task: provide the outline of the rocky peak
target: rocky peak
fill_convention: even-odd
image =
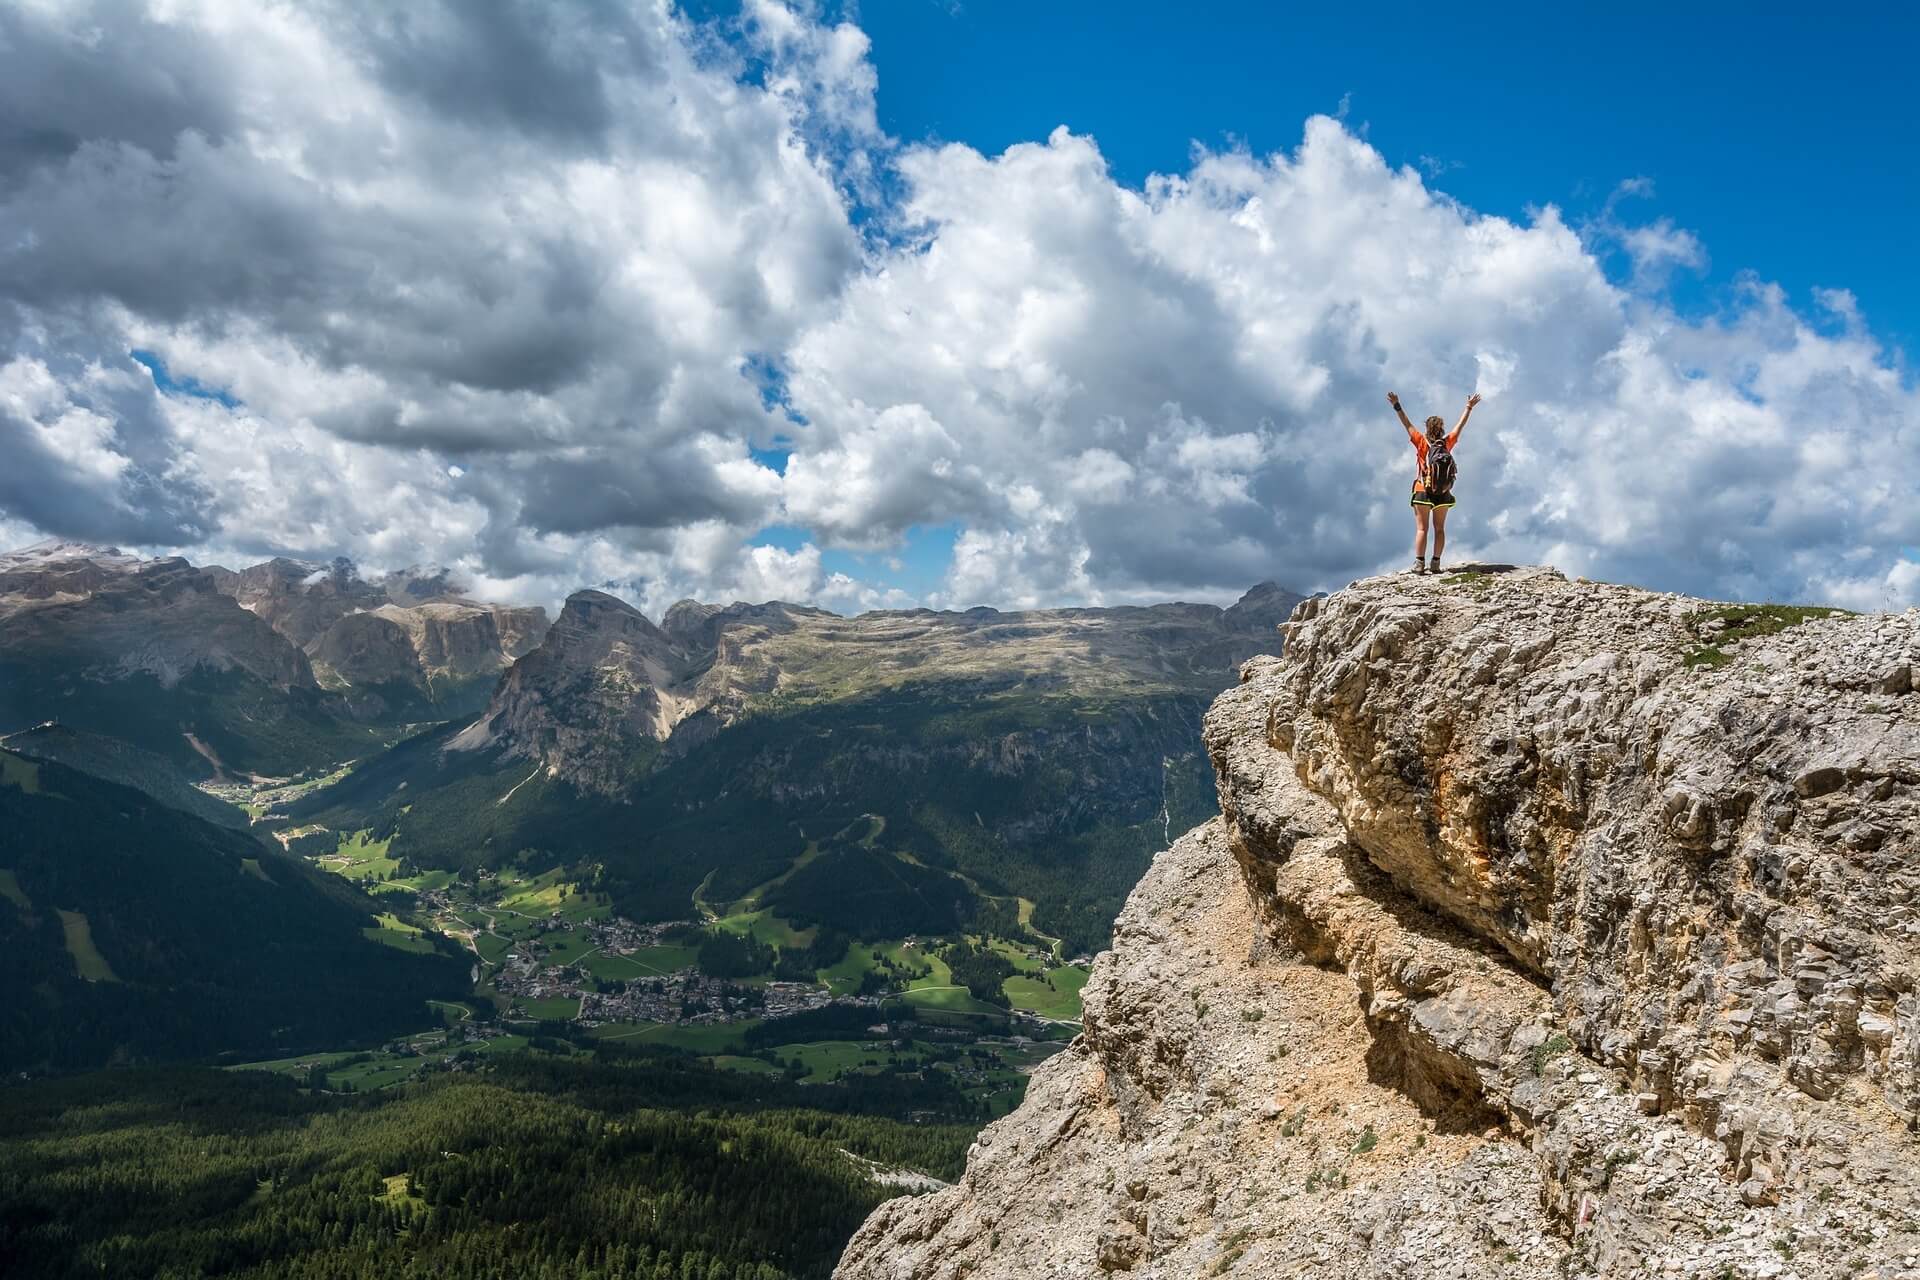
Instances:
[[[100,547],[71,541],[49,540],[0,555],[0,594],[21,598],[47,598],[63,595],[81,597],[109,579],[133,572],[142,561],[113,547]]]
[[[385,575],[380,583],[392,603],[403,606],[463,598],[468,594],[469,589],[450,568],[438,565],[412,565]]]
[[[662,635],[659,629],[638,610],[616,596],[594,589],[580,589],[569,596],[555,625],[568,635],[583,637],[604,629],[610,634],[631,631],[652,636]]]
[[[44,543],[0,556],[0,659],[10,662],[54,661],[64,668],[84,669],[103,681],[145,672],[169,687],[197,668],[223,672],[237,667],[278,688],[311,687],[314,680],[305,656],[218,590],[214,578],[178,557],[142,559],[118,551],[72,543]]]
[[[1243,594],[1237,602],[1224,611],[1226,622],[1239,629],[1264,631],[1284,622],[1304,598],[1297,593],[1288,591],[1271,580],[1256,585]]]
[[[691,666],[687,653],[636,609],[613,596],[596,590],[582,590],[571,595],[539,646],[514,663],[498,686],[483,717],[449,743],[455,751],[501,746],[508,758],[534,759],[586,790],[615,791],[627,780],[637,745],[664,741],[692,705],[684,684]]]
[[[307,653],[322,684],[364,695],[368,689],[406,687],[434,697],[461,683],[490,682],[516,658],[532,650],[546,630],[543,608],[495,605],[465,598],[465,588],[447,568],[418,566],[369,579],[345,557],[323,563],[279,557],[236,572],[214,571],[219,587]]]
[[[690,598],[677,601],[666,611],[661,624],[663,631],[688,649],[710,647],[719,625],[718,620],[725,610],[724,606],[703,603]]]
[[[1553,570],[1468,567],[1450,576],[1369,579],[1295,610],[1283,658],[1252,658],[1206,721],[1223,813],[1163,854],[1134,893],[1086,990],[1084,1035],[1037,1071],[1024,1106],[983,1133],[958,1187],[881,1207],[848,1247],[840,1277],[1297,1275],[1910,1277],[1920,1253],[1920,703],[1920,611],[1869,617],[1727,605],[1564,578]]]
[[[756,604],[737,602],[722,606],[687,599],[677,602],[668,609],[662,621],[662,629],[689,654],[707,654],[718,650],[723,633],[743,627],[755,627],[778,632],[792,631],[799,616],[833,616],[823,611],[779,602]]]
[[[233,573],[223,572],[217,577],[220,588],[304,650],[313,643],[342,616],[386,602],[384,592],[362,578],[353,564],[345,559],[324,563],[277,557]]]

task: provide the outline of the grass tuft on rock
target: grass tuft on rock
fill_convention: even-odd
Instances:
[[[1683,665],[1689,668],[1722,668],[1732,661],[1732,656],[1725,647],[1750,639],[1776,634],[1806,621],[1855,616],[1851,611],[1824,606],[1803,606],[1764,604],[1735,604],[1714,606],[1693,611],[1686,620],[1687,628],[1699,643],[1683,655]]]
[[[1557,1058],[1571,1051],[1573,1047],[1569,1038],[1563,1033],[1555,1032],[1540,1044],[1534,1047],[1531,1054],[1533,1074],[1537,1077],[1542,1075],[1547,1064]]]
[[[1489,590],[1493,585],[1493,576],[1483,572],[1465,571],[1452,574],[1442,579],[1442,586],[1462,586],[1477,595]]]

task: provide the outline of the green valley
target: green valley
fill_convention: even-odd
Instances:
[[[1057,1048],[1076,1026],[1086,965],[1061,963],[1058,940],[1036,932],[1013,901],[990,917],[1008,936],[965,933],[856,938],[826,923],[794,919],[778,906],[784,889],[834,851],[851,849],[913,869],[912,856],[888,852],[883,819],[864,814],[827,838],[805,841],[789,866],[734,899],[716,904],[696,888],[685,920],[642,924],[617,914],[608,896],[588,886],[592,868],[535,868],[531,857],[502,868],[412,871],[388,857],[387,844],[362,830],[340,837],[333,852],[309,852],[312,864],[364,885],[384,909],[364,934],[400,951],[428,951],[436,935],[469,956],[473,986],[466,1002],[440,1004],[437,1024],[373,1049],[340,1050],[251,1063],[334,1091],[375,1088],[443,1069],[455,1059],[522,1048],[573,1056],[605,1044],[679,1050],[718,1068],[819,1083],[881,1073],[951,1085],[969,1114],[999,1115],[1019,1100],[1027,1070]],[[987,984],[957,978],[948,957],[991,955],[998,967]]]
[[[954,1177],[978,1127],[1018,1105],[1031,1074],[1079,1033],[1081,991],[1123,895],[1168,837],[1215,811],[1198,719],[1295,598],[1269,585],[1235,606],[837,615],[795,605],[675,605],[658,625],[605,592],[577,592],[558,618],[467,600],[439,573],[363,579],[350,565],[276,561],[234,574],[61,544],[0,559],[0,724],[22,751],[0,751],[0,940],[16,1000],[0,1014],[6,1065],[29,1079],[0,1095],[0,1249],[29,1275],[570,1276],[745,1280],[824,1276],[855,1223],[880,1199]],[[188,1208],[159,1216],[142,1207],[155,1192]]]

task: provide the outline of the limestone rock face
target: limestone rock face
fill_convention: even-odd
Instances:
[[[84,672],[89,680],[110,681],[138,674],[150,675],[169,688],[195,670],[222,672],[238,669],[278,689],[313,688],[314,677],[306,657],[262,621],[219,592],[213,577],[177,557],[144,560],[116,550],[71,543],[44,543],[0,556],[0,664],[52,661]]]
[[[1771,635],[1719,642],[1728,619],[1707,603],[1524,570],[1364,581],[1294,612],[1283,659],[1253,658],[1206,722],[1223,815],[1175,843],[1137,888],[1087,989],[1084,1035],[1037,1073],[1024,1106],[985,1132],[954,1189],[882,1205],[847,1248],[840,1277],[1151,1276],[1920,1276],[1920,899],[1919,615],[1810,618]]]
[[[361,577],[351,562],[343,559],[324,564],[277,557],[236,572],[217,566],[208,569],[222,590],[304,650],[340,618],[385,600],[385,593]]]
[[[436,702],[453,687],[479,685],[480,699],[513,660],[533,650],[545,634],[547,619],[543,608],[489,604],[464,597],[464,589],[445,569],[410,569],[374,578],[365,578],[351,562],[341,559],[325,564],[278,558],[235,572],[218,568],[207,570],[225,591],[308,654],[319,682],[333,689],[360,691],[378,687],[409,688]]]
[[[675,691],[685,686],[690,662],[671,638],[632,607],[606,593],[586,589],[572,595],[539,647],[513,664],[494,693],[485,714],[450,742],[453,751],[499,746],[507,757],[535,760],[586,790],[612,791],[626,778],[636,749],[660,743],[691,708],[688,700]]]

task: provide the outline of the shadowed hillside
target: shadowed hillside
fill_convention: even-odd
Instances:
[[[426,1015],[423,1000],[464,994],[466,966],[447,945],[406,939],[407,950],[382,942],[376,907],[348,883],[271,852],[253,838],[163,806],[139,791],[90,777],[60,764],[0,751],[0,967],[9,998],[0,1009],[0,1067],[69,1069],[113,1062],[163,1061],[231,1053],[254,1057],[344,1041],[375,1039],[417,1026]]]

